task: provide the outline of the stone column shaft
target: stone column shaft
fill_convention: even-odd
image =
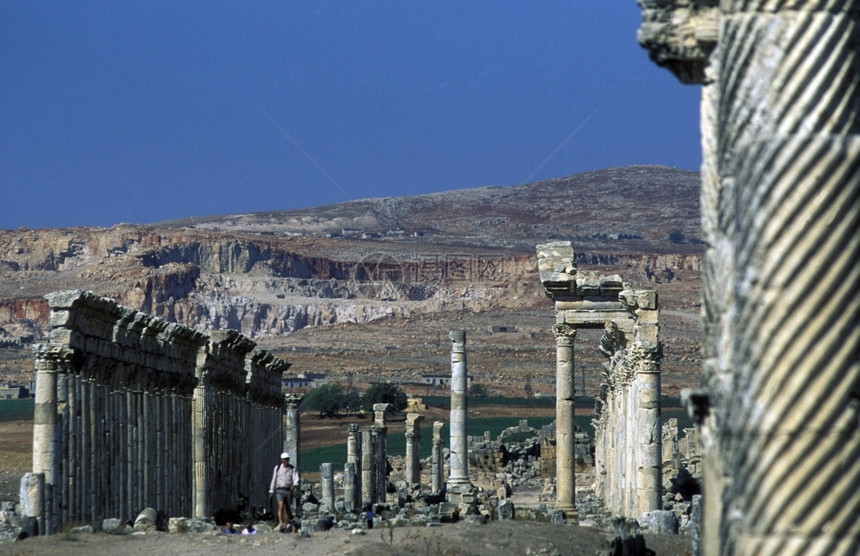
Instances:
[[[420,414],[414,413],[408,413],[407,416],[405,436],[406,434],[406,460],[405,465],[406,481],[411,484],[416,484],[420,483],[420,446],[421,434],[420,425],[424,418]]]
[[[468,473],[468,441],[467,418],[468,407],[467,386],[466,335],[463,330],[451,332],[449,336],[452,342],[451,355],[451,399],[450,422],[450,468],[446,491],[450,493],[470,484]]]
[[[361,468],[362,440],[358,424],[353,423],[349,425],[347,443],[347,464],[351,465],[353,477],[353,482],[352,499],[347,499],[347,504],[351,505],[353,509],[361,509],[362,483]],[[345,467],[344,476],[348,475],[347,468]]]
[[[575,501],[575,436],[576,432],[575,413],[574,364],[574,342],[576,329],[569,325],[561,323],[553,326],[553,332],[557,341],[556,356],[556,485],[557,493],[556,508],[564,510],[569,520],[577,517]]]
[[[440,420],[433,423],[433,438],[432,457],[431,480],[431,491],[437,494],[442,492],[445,486],[444,479],[444,469],[443,446],[441,435],[441,431],[444,425]]]
[[[637,420],[635,434],[639,444],[637,468],[638,476],[637,505],[636,510],[637,515],[650,511],[662,509],[662,445],[660,369],[656,362],[657,354],[656,346],[639,344],[633,347],[639,356],[637,381],[638,395]]]
[[[346,512],[352,512],[360,510],[360,505],[356,504],[357,497],[356,492],[361,489],[356,489],[356,480],[357,476],[355,463],[347,461],[344,465],[344,504]]]
[[[286,425],[284,444],[283,447],[284,451],[291,454],[291,463],[297,468],[299,468],[300,462],[300,436],[301,432],[299,407],[303,398],[302,394],[289,393],[285,395]]]
[[[33,500],[31,507],[40,509],[41,515],[36,516],[39,521],[40,531],[51,534],[58,525],[59,502],[56,496],[61,492],[62,478],[60,474],[61,449],[60,440],[61,425],[58,421],[57,389],[59,372],[66,371],[65,364],[71,354],[59,346],[36,346],[36,393],[33,432],[33,472],[44,476],[44,491],[34,493],[38,500]]]
[[[361,432],[361,498],[362,506],[375,502],[374,482],[375,473],[373,465],[374,459],[375,448],[374,444],[375,436],[369,429]]]
[[[322,508],[329,512],[334,512],[334,500],[334,482],[333,463],[324,463],[320,465],[321,488],[321,504]]]

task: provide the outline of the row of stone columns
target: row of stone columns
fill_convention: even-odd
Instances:
[[[568,518],[576,519],[575,492],[575,435],[574,342],[578,328],[606,327],[600,348],[611,360],[606,366],[606,384],[601,386],[595,423],[595,443],[596,491],[605,501],[610,512],[618,516],[637,517],[642,513],[661,508],[661,488],[660,355],[657,297],[653,290],[633,290],[617,276],[599,276],[591,271],[578,271],[571,242],[554,242],[537,246],[540,278],[547,295],[555,301],[556,322],[553,331],[556,341],[556,507],[565,511]]]
[[[374,404],[374,425],[368,430],[359,432],[358,424],[349,424],[347,440],[347,460],[344,466],[344,499],[347,510],[358,509],[366,504],[385,501],[387,487],[387,459],[385,415],[391,404]],[[467,376],[465,357],[465,331],[451,332],[454,342],[452,350],[452,410],[451,414],[452,430],[458,430],[457,438],[451,437],[452,449],[455,445],[462,456],[457,459],[456,466],[452,465],[449,483],[459,485],[455,488],[467,493],[470,489],[467,464],[468,451],[466,422]],[[406,443],[405,466],[405,480],[410,484],[420,484],[421,474],[420,453],[421,425],[425,418],[417,413],[408,413],[405,430]],[[435,493],[445,493],[443,445],[441,434],[444,423],[436,421],[433,426],[433,445],[431,457],[431,490]],[[331,471],[327,466],[323,473]]]
[[[264,461],[280,450],[282,399],[279,380],[288,364],[260,350],[250,355],[255,343],[233,331],[204,334],[142,314],[83,291],[54,293],[47,298],[52,308],[51,343],[35,346],[37,378],[34,428],[33,473],[44,476],[44,491],[32,494],[37,502],[24,504],[39,517],[41,533],[54,533],[71,520],[99,526],[105,517],[134,518],[143,507],[153,507],[170,515],[211,516],[217,508],[235,507],[240,493],[263,499],[267,489]]]
[[[657,310],[649,291],[624,291],[622,296],[633,317],[631,320],[620,320],[607,323],[601,342],[601,350],[610,359],[605,365],[605,380],[601,387],[593,420],[595,431],[595,443],[596,493],[604,499],[607,509],[615,515],[637,517],[646,512],[662,509],[662,431],[660,421],[660,369],[661,349],[658,339]]]

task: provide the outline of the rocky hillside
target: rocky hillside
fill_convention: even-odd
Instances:
[[[580,249],[619,249],[647,253],[701,252],[695,246],[699,233],[699,175],[695,172],[660,166],[631,166],[589,172],[551,180],[510,187],[487,187],[408,197],[375,198],[309,209],[194,218],[157,223],[155,227],[188,227],[211,230],[323,236],[383,237],[392,238],[407,236],[420,237],[428,244],[466,245],[478,248],[499,247],[531,255],[536,241],[552,239],[571,239]],[[687,243],[671,243],[666,240],[673,233],[682,235]]]
[[[635,284],[650,284],[660,291],[662,308],[696,312],[701,245],[698,241],[698,174],[654,165],[611,169],[508,188],[489,187],[414,197],[373,199],[297,211],[206,217],[146,226],[122,225],[112,227],[0,231],[0,346],[12,347],[46,338],[50,312],[43,295],[61,289],[87,289],[136,309],[202,330],[232,328],[265,343],[306,328],[412,318],[421,315],[446,315],[551,311],[538,280],[534,245],[550,239],[572,239],[580,267],[621,275]],[[396,337],[383,342],[397,345]]]

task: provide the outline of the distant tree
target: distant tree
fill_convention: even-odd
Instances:
[[[318,412],[319,416],[325,418],[336,416],[343,407],[345,395],[343,387],[338,384],[324,384],[311,390],[304,399],[301,407],[304,409]]]
[[[342,409],[349,413],[354,413],[358,412],[361,408],[361,398],[359,394],[353,389],[344,395],[343,400],[343,405]]]
[[[483,384],[473,383],[469,389],[468,393],[470,397],[487,397],[488,393],[487,394],[487,389]]]
[[[669,240],[674,243],[681,243],[685,240],[685,236],[681,231],[676,230],[667,235]]]
[[[401,388],[394,384],[386,382],[373,384],[362,396],[362,407],[368,411],[373,411],[373,405],[377,403],[387,403],[392,404],[388,411],[395,412],[401,411],[407,407],[407,395]]]

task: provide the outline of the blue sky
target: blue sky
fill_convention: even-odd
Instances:
[[[410,195],[489,185],[507,186],[613,166],[658,163],[697,171],[701,161],[698,120],[699,87],[682,86],[669,72],[655,66],[635,40],[641,16],[634,0],[416,2],[386,1],[85,1],[3,0],[0,7],[0,229],[111,225],[122,222],[141,223],[192,216],[302,208],[371,197]]]

